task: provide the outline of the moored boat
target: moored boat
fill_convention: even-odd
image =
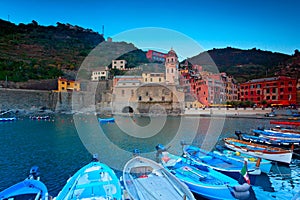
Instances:
[[[284,132],[280,132],[273,130],[266,129],[262,130],[258,129],[253,129],[252,132],[257,135],[260,136],[262,136],[268,138],[284,140],[292,140],[300,142],[300,134],[296,133]]]
[[[194,162],[199,163],[205,166],[211,167],[213,169],[231,177],[238,180],[240,177],[240,171],[244,164],[244,159],[241,160],[226,156],[221,153],[216,151],[210,152],[208,152],[198,147],[190,145],[183,145],[183,152],[185,156],[186,156]],[[254,181],[256,176],[261,174],[261,171],[258,165],[259,163],[248,162],[247,164],[248,172],[249,175],[252,183],[256,182]]]
[[[244,199],[248,198],[250,194],[249,190],[251,185],[245,183],[241,186],[238,181],[215,170],[209,167],[205,166],[200,163],[194,163],[189,159],[169,153],[164,147],[163,145],[156,145],[157,155],[160,161],[164,167],[172,173],[189,187],[191,191],[208,199],[218,199],[222,200],[229,199]]]
[[[239,133],[238,136],[240,140],[244,140],[245,141],[258,143],[268,145],[281,147],[292,148],[292,144],[295,147],[300,145],[300,141],[287,139],[282,139],[274,137],[268,137],[252,135],[247,134],[243,133]]]
[[[50,118],[50,116],[46,115],[48,116],[30,116],[29,118],[33,120],[49,120]]]
[[[115,122],[115,120],[112,116],[111,118],[98,118],[98,121],[101,123],[106,123]]]
[[[0,199],[2,200],[27,199],[44,200],[48,200],[48,192],[47,188],[44,183],[40,181],[38,169],[36,166],[35,166],[31,168],[29,176],[25,180],[18,183],[0,192]]]
[[[86,165],[80,169],[68,180],[66,184],[59,193],[54,199],[59,200],[68,200],[87,199],[112,200],[110,199],[121,200],[122,198],[122,192],[120,183],[116,175],[113,170],[106,165],[99,162],[95,156],[92,162]]]
[[[179,180],[172,174],[165,169],[160,165],[154,161],[140,156],[136,156],[128,161],[124,167],[123,174],[123,179],[125,188],[128,193],[133,200],[164,200],[183,199],[190,200],[195,199],[193,195],[186,185]]]
[[[293,152],[292,150],[288,150],[277,147],[273,147],[265,145],[258,144],[244,141],[235,139],[233,138],[224,138],[225,146],[230,149],[236,151],[250,155],[262,158],[269,160],[281,162],[290,164],[289,163],[291,162]]]
[[[3,117],[5,118],[0,118],[0,122],[3,122],[14,121],[18,118],[14,117]]]
[[[222,156],[229,157],[232,159],[243,161],[246,159],[248,160],[248,163],[252,163],[260,167],[261,172],[268,174],[270,171],[272,167],[272,161],[260,158],[255,156],[251,156],[247,154],[226,149],[225,147],[217,145],[217,152],[223,153],[222,154]],[[256,181],[257,183],[257,180]]]
[[[270,121],[270,124],[284,125],[299,126],[300,126],[300,121],[294,122],[296,121]]]

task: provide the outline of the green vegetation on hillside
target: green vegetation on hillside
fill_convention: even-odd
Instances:
[[[231,75],[236,78],[240,82],[244,82],[253,79],[257,78],[268,77],[278,75],[278,72],[280,69],[292,56],[280,53],[275,53],[268,51],[263,51],[255,48],[248,50],[243,50],[229,47],[222,49],[213,49],[202,53],[187,60],[193,64],[206,65],[210,62],[214,62],[218,68],[219,72],[225,72],[229,75]],[[210,58],[207,58],[209,54]]]
[[[18,25],[0,19],[0,80],[5,80],[7,76],[9,81],[26,81],[30,79],[47,79],[56,78],[63,75],[68,70],[77,70],[80,66],[83,60],[95,46],[104,40],[103,36],[96,33],[89,29],[84,29],[80,27],[67,24],[57,23],[57,26],[41,26],[35,21],[26,25],[22,23]]]

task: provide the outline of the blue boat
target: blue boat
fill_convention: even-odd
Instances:
[[[25,199],[46,200],[48,200],[48,192],[47,188],[44,183],[39,180],[39,174],[38,169],[36,166],[32,167],[30,171],[30,175],[25,180],[18,183],[0,192],[0,199],[3,200]]]
[[[275,137],[264,137],[263,135],[259,136],[246,134],[244,133],[240,133],[238,137],[239,137],[239,139],[250,142],[252,142],[269,145],[273,146],[286,147],[291,147],[292,145],[297,146],[299,146],[300,145],[300,141],[299,140],[295,140],[287,138],[286,139],[282,139]]]
[[[115,122],[115,120],[112,116],[111,118],[98,118],[99,123],[110,123]]]
[[[0,122],[3,122],[14,121],[18,118],[14,117],[6,117],[4,118],[0,118]]]
[[[121,200],[122,198],[122,193],[121,186],[119,180],[113,170],[106,165],[102,163],[100,163],[97,159],[95,155],[92,162],[88,164],[80,169],[68,180],[66,184],[59,193],[54,199],[59,200],[66,200],[89,199],[102,199],[106,200],[110,199]]]
[[[168,152],[163,145],[156,145],[158,159],[164,167],[176,176],[176,177],[187,185],[191,191],[206,198],[211,199],[218,199],[222,200],[235,199],[247,199],[250,195],[250,186],[246,183],[240,185],[238,181],[226,175],[215,170],[200,163],[191,162],[191,160],[186,158],[174,155]]]
[[[277,139],[288,140],[292,140],[300,142],[300,135],[299,133],[285,132],[281,132],[273,130],[269,130],[265,129],[264,130],[258,129],[253,129],[252,132],[258,136],[262,136],[268,138]]]
[[[204,165],[231,177],[237,180],[240,178],[240,172],[244,164],[244,160],[236,159],[224,155],[220,152],[216,151],[210,152],[204,150],[198,147],[190,145],[183,145],[183,151],[185,156],[190,159],[195,163]],[[259,163],[249,162],[248,162],[247,166],[250,179],[252,183],[255,183],[255,180],[256,176],[261,174],[261,171],[259,167]]]

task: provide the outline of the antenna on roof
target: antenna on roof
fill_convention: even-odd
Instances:
[[[104,36],[104,25],[102,25],[102,36]]]

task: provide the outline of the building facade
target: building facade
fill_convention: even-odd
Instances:
[[[165,74],[163,73],[142,73],[143,81],[145,83],[165,83]]]
[[[98,70],[92,71],[91,80],[94,81],[104,80],[108,80],[109,76],[109,72],[106,68],[105,70]]]
[[[114,69],[125,70],[126,64],[127,63],[126,60],[112,60],[112,69]]]
[[[166,83],[167,84],[179,84],[178,79],[179,78],[178,75],[179,75],[178,70],[179,61],[178,63],[178,57],[176,53],[172,48],[168,53],[166,57],[165,65]]]
[[[80,83],[79,81],[69,80],[68,80],[64,78],[59,78],[58,81],[58,90],[56,91],[61,92],[76,91],[80,91]]]
[[[297,90],[296,86],[297,82],[297,79],[284,76],[280,76],[278,77],[264,78],[251,80],[245,83],[240,84],[239,89],[239,99],[242,101],[249,101],[253,102],[258,105],[264,104],[268,104],[272,106],[288,106],[292,104],[296,104],[296,96]]]
[[[154,61],[164,63],[166,59],[166,56],[167,54],[160,52],[152,50],[148,50],[146,54],[147,59],[151,62],[156,62]]]

